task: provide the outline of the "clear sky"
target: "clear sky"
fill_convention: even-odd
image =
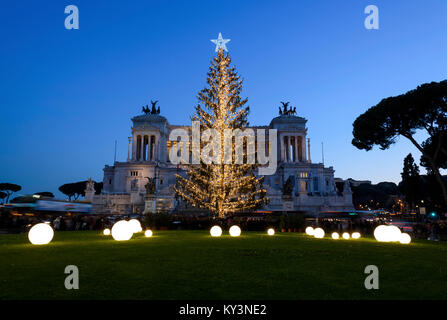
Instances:
[[[0,8],[0,129],[0,181],[21,184],[24,192],[56,191],[61,184],[92,178],[101,182],[104,164],[113,164],[115,139],[118,143],[117,160],[124,161],[127,155],[127,138],[130,134],[131,117],[141,113],[141,106],[149,103],[151,99],[160,101],[161,113],[173,124],[189,124],[198,91],[204,87],[209,63],[216,47],[209,39],[216,39],[219,33],[231,40],[227,45],[235,66],[244,80],[243,96],[248,97],[251,112],[249,119],[252,125],[266,125],[277,115],[279,101],[290,101],[299,115],[308,119],[308,136],[311,140],[312,161],[321,162],[321,142],[324,142],[325,164],[334,167],[336,177],[399,182],[404,157],[410,152],[419,160],[418,151],[402,138],[386,152],[377,149],[367,152],[351,146],[352,123],[356,117],[383,98],[403,93],[422,83],[447,79],[447,0],[412,1],[408,0],[378,1],[349,0],[281,1],[190,1],[23,1],[1,1]],[[379,30],[368,30],[364,28],[365,8],[369,3],[379,7]],[[79,8],[79,30],[66,30],[64,7],[72,3]]]

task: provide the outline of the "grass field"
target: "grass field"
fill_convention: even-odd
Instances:
[[[220,238],[211,238],[207,231],[156,231],[152,238],[144,238],[143,234],[136,234],[129,242],[118,242],[95,231],[57,232],[52,242],[46,246],[32,246],[28,241],[26,234],[0,235],[0,299],[447,299],[447,243],[421,241],[407,245],[379,243],[373,239],[345,240],[315,239],[298,233],[284,233],[270,237],[260,232],[244,232],[238,239],[226,235]],[[380,271],[380,290],[366,290],[364,286],[364,268],[368,265],[376,265]],[[78,265],[80,276],[80,290],[66,290],[64,286],[64,270],[67,265]]]

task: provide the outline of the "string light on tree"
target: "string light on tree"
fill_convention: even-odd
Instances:
[[[220,218],[224,218],[229,213],[253,211],[269,203],[265,190],[262,186],[263,176],[258,177],[253,173],[257,166],[246,161],[236,164],[234,151],[236,147],[234,136],[227,143],[230,147],[226,147],[225,136],[226,131],[247,128],[249,124],[247,120],[249,108],[245,106],[247,100],[240,97],[242,89],[242,81],[232,65],[230,55],[224,53],[225,45],[230,39],[224,40],[219,33],[219,38],[213,41],[216,45],[217,55],[212,59],[207,78],[207,87],[199,92],[198,97],[199,101],[192,120],[199,123],[201,133],[209,129],[213,130],[220,135],[220,141],[202,141],[196,145],[192,144],[193,154],[198,150],[196,154],[201,154],[200,164],[190,165],[186,177],[176,175],[177,180],[174,189],[176,194],[193,206],[203,208]],[[243,158],[247,159],[251,154],[247,143]],[[229,162],[225,150],[230,150]],[[206,158],[213,161],[204,161],[204,153]]]

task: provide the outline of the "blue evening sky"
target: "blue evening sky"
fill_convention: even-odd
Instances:
[[[276,1],[95,1],[80,0],[58,1],[1,1],[0,8],[0,129],[0,181],[22,184],[22,193],[45,191],[56,192],[61,184],[92,178],[101,182],[103,165],[113,163],[115,139],[118,143],[117,160],[124,161],[127,155],[127,138],[130,134],[131,117],[140,114],[142,105],[149,104],[151,99],[160,101],[161,113],[173,124],[189,124],[198,91],[204,87],[210,59],[214,54],[215,47],[209,39],[216,39],[219,32],[231,40],[227,45],[234,63],[244,80],[243,95],[249,98],[251,124],[264,125],[277,115],[279,101],[290,101],[300,115],[308,119],[308,136],[311,140],[312,161],[321,162],[321,143],[324,142],[325,164],[334,167],[336,177],[399,182],[404,157],[411,151],[419,162],[420,153],[402,138],[388,150],[363,151],[351,146],[352,123],[356,117],[383,98],[403,93],[422,83],[447,79],[447,0],[403,1],[354,0]],[[380,30],[366,30],[364,26],[364,8],[370,4],[378,5],[380,12]],[[64,29],[65,5],[78,5],[80,17],[79,31]]]

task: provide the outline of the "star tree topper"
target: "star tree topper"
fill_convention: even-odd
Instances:
[[[224,49],[222,50],[228,51],[226,47],[226,43],[227,43],[232,40],[230,39],[223,39],[221,33],[219,33],[218,38],[219,39],[213,39],[210,41],[217,45],[215,50],[217,53],[219,49]]]

